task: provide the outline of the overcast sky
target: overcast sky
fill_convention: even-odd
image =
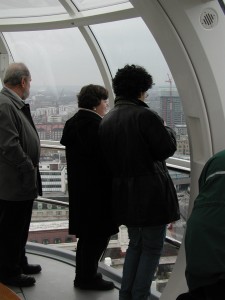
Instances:
[[[29,67],[32,77],[32,85],[37,86],[56,86],[69,85],[78,85],[82,86],[90,83],[103,84],[101,76],[93,56],[86,42],[80,32],[76,27],[71,29],[65,29],[45,31],[22,32],[6,33],[5,36],[12,53],[15,61],[22,61]],[[156,85],[167,85],[166,81],[171,74],[166,62],[159,48],[151,34],[141,19],[130,19],[128,20],[90,26],[96,36],[106,58],[112,73],[114,76],[117,69],[122,67],[126,64],[138,64],[146,68],[149,73],[151,74]]]

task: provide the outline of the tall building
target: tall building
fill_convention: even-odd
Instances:
[[[58,163],[41,163],[39,167],[42,180],[42,186],[43,192],[64,192],[64,194],[67,190],[67,176],[66,167],[60,167],[62,166]]]
[[[161,87],[160,90],[160,114],[168,126],[174,129],[176,125],[180,125],[185,124],[185,119],[182,105],[180,97],[176,88],[174,87]]]

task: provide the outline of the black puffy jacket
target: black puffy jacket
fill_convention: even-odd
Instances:
[[[170,128],[164,125],[162,118],[155,112],[150,109],[143,101],[117,98],[115,102],[115,107],[102,119],[99,130],[100,138],[104,154],[107,160],[110,169],[113,175],[113,213],[118,225],[123,224],[129,226],[145,226],[166,224],[175,221],[179,219],[179,207],[176,192],[165,163],[165,159],[173,155],[176,150],[176,140],[174,131]]]

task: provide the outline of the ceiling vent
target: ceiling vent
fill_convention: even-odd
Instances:
[[[200,22],[205,29],[211,29],[217,25],[218,23],[218,16],[215,10],[208,8],[209,9],[205,9],[201,14],[200,18]]]

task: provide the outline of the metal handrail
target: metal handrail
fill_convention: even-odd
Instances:
[[[181,171],[190,173],[190,161],[174,157],[169,157],[166,162],[168,167],[169,168],[176,169]],[[60,145],[59,141],[43,140],[41,140],[41,148],[45,148],[56,150],[65,150],[65,146]],[[39,197],[35,200],[44,203],[50,204],[61,205],[59,206],[69,207],[69,203],[57,200],[55,200],[43,197]],[[180,248],[181,244],[181,242],[168,236],[166,236],[166,242],[178,248]]]
[[[179,249],[181,245],[181,242],[168,236],[166,236],[165,241],[171,245],[177,247],[175,248]]]
[[[173,156],[173,157],[168,158],[166,161],[167,166],[170,168],[175,169],[186,172],[190,173],[190,160],[183,159],[179,158]],[[65,146],[61,145],[59,141],[49,140],[41,140],[41,148],[45,148],[59,150],[65,150]]]
[[[59,205],[67,207],[69,206],[69,203],[67,202],[65,202],[57,200],[47,198],[41,197],[39,197],[34,200],[37,201],[44,203],[51,204]]]
[[[38,197],[38,198],[34,200],[37,201],[38,201],[43,203],[59,205],[66,207],[69,207],[69,203],[67,202],[60,201],[42,197]],[[168,244],[169,242],[169,244],[174,246],[179,249],[181,245],[181,242],[168,236],[166,236],[166,239],[165,239]]]

